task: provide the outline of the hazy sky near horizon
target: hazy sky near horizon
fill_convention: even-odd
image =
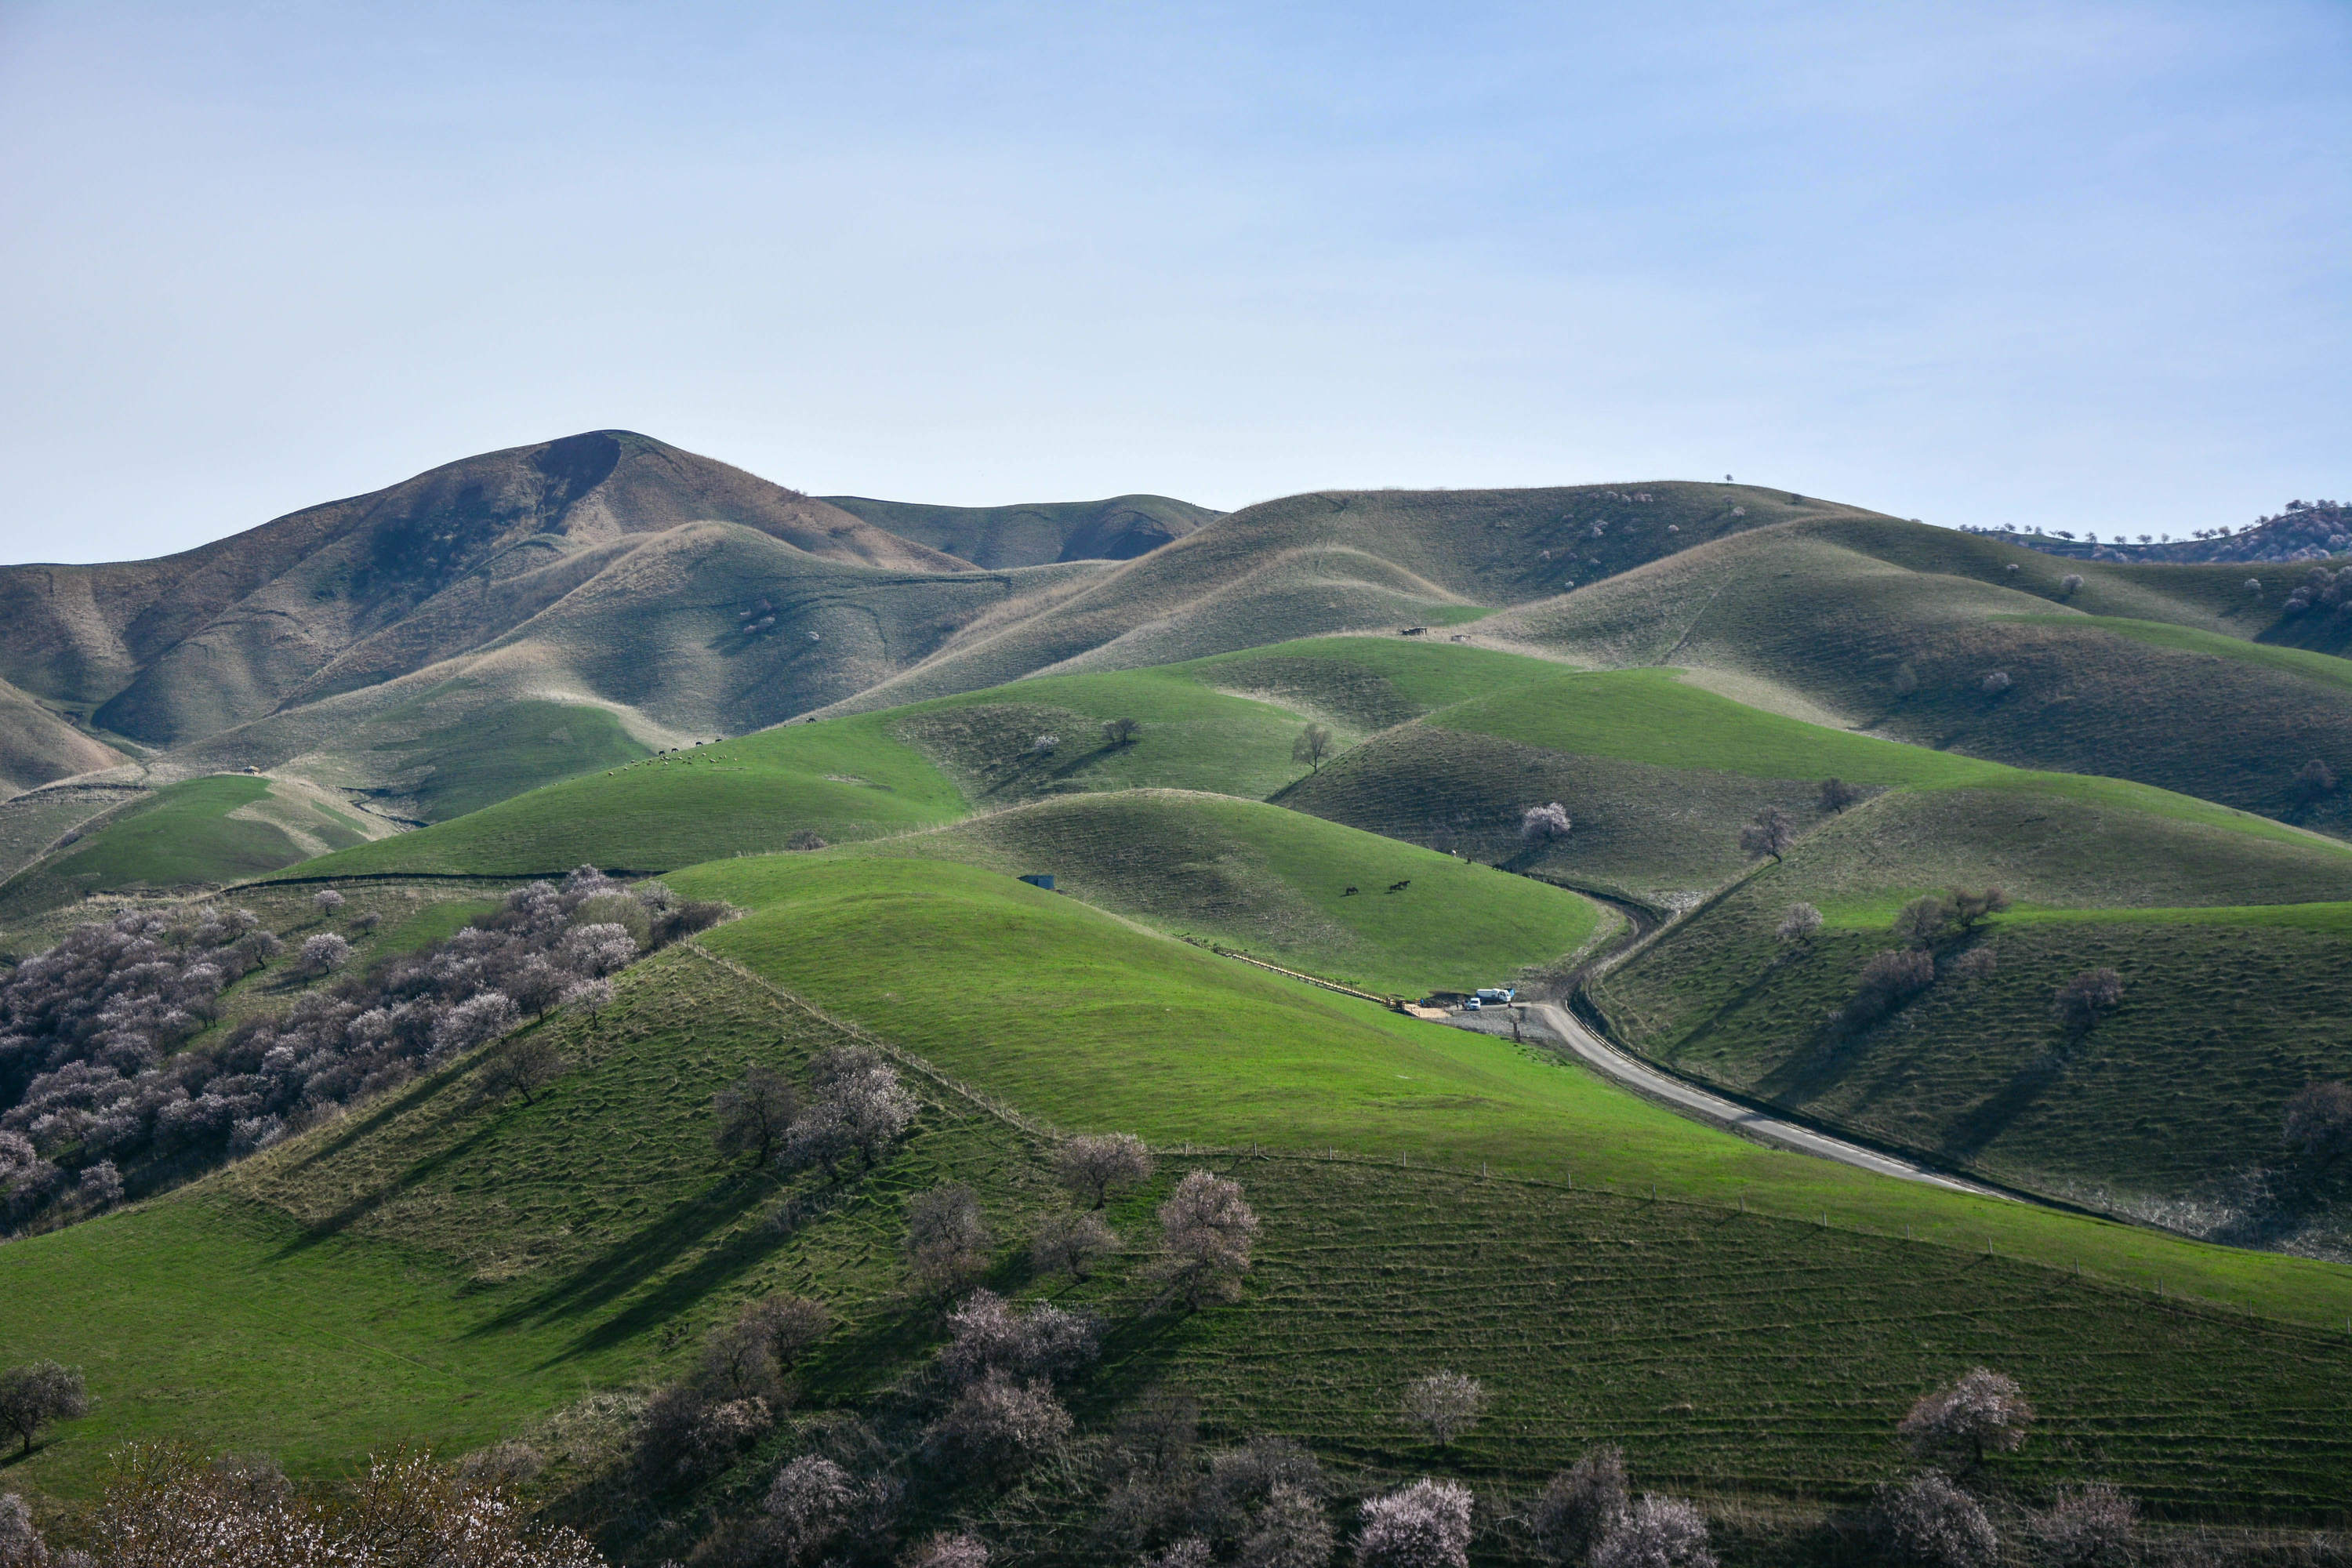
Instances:
[[[0,560],[113,560],[174,551],[478,452],[601,426],[631,427],[812,491],[974,504],[1158,490],[1223,508],[1323,487],[1521,485],[1732,475],[1939,522],[2181,532],[2352,489],[2352,15],[2342,0],[2178,4],[1137,5],[201,5],[0,0]]]

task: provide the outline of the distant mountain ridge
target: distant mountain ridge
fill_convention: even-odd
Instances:
[[[892,532],[988,568],[1006,568],[1079,561],[1132,559],[1187,535],[1224,514],[1164,496],[1130,494],[1088,502],[1026,503],[998,507],[964,507],[898,502],[850,496],[823,497],[827,502]]]
[[[2045,552],[2084,559],[2156,563],[2287,563],[2321,560],[2352,548],[2352,505],[2326,500],[2308,502],[2291,500],[2281,513],[2261,518],[2242,531],[2221,528],[2200,531],[2188,540],[2157,542],[2144,536],[2137,542],[2120,532],[2102,541],[2095,531],[2085,531],[2079,540],[2070,530],[2052,533],[2005,529],[1964,530]]]

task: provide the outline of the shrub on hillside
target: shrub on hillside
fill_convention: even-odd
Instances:
[[[1605,1531],[1589,1557],[1592,1568],[1717,1568],[1703,1515],[1693,1503],[1677,1499],[1645,1494]]]
[[[1206,1475],[1200,1483],[1190,1518],[1191,1532],[1214,1548],[1231,1550],[1251,1531],[1253,1519],[1278,1489],[1321,1500],[1328,1489],[1320,1466],[1312,1451],[1292,1439],[1261,1435],[1236,1447],[1210,1454]]]
[[[1102,727],[1106,743],[1114,747],[1121,747],[1133,743],[1142,731],[1142,724],[1133,717],[1118,717],[1105,721]]]
[[[2036,1414],[2013,1378],[1979,1365],[1945,1387],[1921,1396],[1898,1424],[1897,1432],[1918,1458],[1957,1458],[1967,1470],[1980,1465],[1987,1451],[2013,1451],[2021,1447]]]
[[[1110,1191],[1148,1179],[1153,1168],[1150,1152],[1140,1138],[1126,1133],[1076,1136],[1063,1143],[1055,1152],[1055,1171],[1066,1186],[1097,1210],[1103,1207]]]
[[[1862,799],[1862,790],[1834,776],[1822,780],[1818,793],[1818,805],[1821,810],[1832,813],[1841,812]]]
[[[634,1467],[638,1484],[647,1492],[657,1493],[695,1485],[730,1463],[740,1450],[766,1434],[773,1425],[772,1408],[761,1398],[719,1399],[702,1386],[688,1384],[663,1388],[648,1402],[636,1425]]]
[[[903,1560],[907,1568],[985,1568],[990,1561],[990,1551],[978,1537],[964,1531],[935,1533]]]
[[[1893,921],[1893,932],[1898,939],[1916,948],[1926,948],[1932,945],[1952,916],[1951,908],[1942,897],[1931,894],[1914,899],[1904,905]]]
[[[1949,976],[1964,983],[1979,983],[1990,978],[1997,970],[1997,962],[1994,951],[1990,946],[1978,946],[1959,953],[1949,963],[1947,972]]]
[[[2314,758],[2307,761],[2297,773],[2294,783],[2295,795],[2306,804],[2315,803],[2336,792],[2338,784],[2336,773],[2324,760]]]
[[[1550,842],[1568,837],[1573,828],[1570,815],[1561,804],[1555,802],[1527,808],[1522,816],[1519,834],[1524,841],[1536,844]]]
[[[791,1123],[785,1144],[787,1158],[796,1168],[821,1163],[829,1176],[836,1175],[840,1163],[854,1153],[869,1171],[917,1119],[919,1104],[879,1054],[867,1047],[836,1047],[819,1056],[811,1071],[815,1100]]]
[[[754,1166],[763,1166],[784,1142],[798,1110],[798,1097],[790,1080],[772,1068],[753,1064],[732,1084],[713,1097],[714,1144],[722,1154],[752,1153]]]
[[[1472,1535],[1472,1495],[1458,1483],[1423,1479],[1407,1487],[1365,1501],[1360,1508],[1360,1524],[1355,1550],[1356,1568],[1466,1568],[1468,1545]]]
[[[2284,1130],[2286,1143],[2323,1168],[2352,1151],[2352,1086],[2342,1081],[2311,1082],[2291,1098],[2286,1107]]]
[[[1984,1508],[1940,1472],[1931,1471],[1878,1488],[1868,1518],[1871,1537],[1888,1559],[1907,1568],[1988,1568],[1998,1560],[2000,1542]]]
[[[0,1493],[0,1568],[45,1568],[52,1561],[45,1542],[37,1529],[29,1509],[21,1497],[14,1493]]]
[[[1428,1435],[1440,1447],[1450,1444],[1455,1435],[1474,1428],[1487,1402],[1484,1387],[1475,1376],[1447,1371],[1439,1371],[1411,1381],[1404,1389],[1403,1408],[1407,1420]]]
[[[1234,1560],[1239,1568],[1328,1568],[1336,1543],[1335,1534],[1320,1495],[1290,1484],[1276,1484],[1256,1512]]]
[[[829,847],[827,841],[812,829],[803,828],[795,831],[788,837],[785,847],[789,850],[798,852],[808,852],[824,849]]]
[[[962,1385],[997,1374],[1026,1382],[1056,1383],[1091,1365],[1098,1353],[1096,1324],[1089,1319],[1040,1300],[1018,1310],[992,1290],[974,1291],[948,1316],[949,1342],[939,1353],[940,1369],[952,1382]]]
[[[883,1545],[898,1514],[901,1489],[895,1479],[881,1475],[858,1477],[831,1458],[807,1454],[785,1464],[773,1479],[763,1499],[764,1526],[754,1547],[756,1561],[793,1565],[873,1559]]]
[[[2054,994],[2053,1007],[2054,1016],[2069,1032],[2080,1034],[2092,1028],[2105,1014],[2119,1005],[2123,995],[2123,985],[2118,972],[2106,967],[2080,973],[2062,984]]]
[[[1801,944],[1810,941],[1822,929],[1823,919],[1819,910],[1811,904],[1800,902],[1789,906],[1776,929],[1776,935],[1780,942],[1790,944]]]
[[[14,1367],[0,1374],[0,1431],[19,1439],[21,1454],[30,1455],[38,1433],[58,1422],[80,1418],[88,1413],[90,1403],[81,1372],[48,1360]]]
[[[2014,682],[2007,671],[1996,669],[1984,674],[1979,683],[1980,690],[1988,695],[1998,696],[2011,689]]]
[[[1560,1568],[1580,1562],[1629,1511],[1629,1492],[1622,1450],[1611,1445],[1586,1451],[1570,1468],[1553,1477],[1533,1510],[1532,1526],[1538,1549],[1548,1561]]]
[[[531,1033],[518,1038],[492,1056],[481,1069],[478,1080],[484,1097],[496,1100],[509,1093],[520,1094],[526,1105],[533,1103],[534,1094],[561,1077],[569,1065],[551,1039],[542,1034]]]
[[[2071,573],[2062,575],[2059,585],[2060,593],[2063,597],[2070,597],[2084,585],[2084,580],[2081,574]]]
[[[1879,952],[1866,961],[1858,979],[1856,992],[1839,1015],[1839,1021],[1848,1027],[1860,1028],[1873,1025],[1933,984],[1937,973],[1932,955],[1914,948]]]
[[[992,1240],[974,1193],[969,1185],[955,1183],[919,1194],[908,1206],[904,1248],[909,1268],[918,1281],[933,1292],[949,1292],[968,1283],[987,1268]]]
[[[1795,841],[1795,827],[1792,820],[1777,806],[1764,806],[1738,832],[1738,847],[1750,859],[1769,857],[1778,863]]]
[[[1952,920],[1963,932],[1972,931],[1990,916],[2007,911],[2011,907],[2010,898],[2001,887],[1994,885],[1973,890],[1955,886],[1948,889],[1947,896]]]
[[[1033,1267],[1044,1274],[1067,1273],[1075,1279],[1084,1279],[1096,1259],[1117,1251],[1119,1240],[1100,1215],[1088,1211],[1060,1210],[1048,1214],[1039,1224],[1032,1241],[1030,1255]]]
[[[312,900],[313,907],[321,917],[330,917],[343,908],[347,901],[343,894],[331,888],[324,888],[316,893]]]
[[[965,1387],[926,1434],[926,1445],[933,1455],[959,1472],[1003,1477],[1016,1473],[1042,1458],[1071,1433],[1072,1419],[1045,1383],[1019,1384],[998,1373]]]
[[[2032,1530],[2047,1557],[2060,1568],[2122,1568],[2137,1560],[2137,1510],[2132,1499],[2116,1487],[2103,1483],[2093,1483],[2078,1488],[2062,1489],[2050,1506],[2032,1521]]]
[[[1198,1170],[1189,1173],[1160,1211],[1165,1252],[1163,1273],[1170,1286],[1195,1309],[1210,1301],[1237,1299],[1241,1279],[1251,1267],[1251,1250],[1258,1224],[1237,1183]]]
[[[706,1342],[698,1374],[698,1385],[718,1401],[760,1398],[779,1409],[788,1401],[783,1374],[829,1330],[832,1316],[821,1303],[786,1292],[744,1303],[733,1322],[716,1330]]]

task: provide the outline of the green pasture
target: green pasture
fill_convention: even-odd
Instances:
[[[1973,1198],[1763,1148],[1693,1124],[1530,1049],[1416,1022],[1139,932],[1077,902],[976,868],[827,856],[751,858],[691,868],[671,880],[692,896],[726,898],[754,912],[706,939],[714,950],[1066,1127],[1126,1127],[1156,1142],[1329,1149],[1564,1180],[1792,1215],[2021,1257],[2063,1269],[2077,1263],[2109,1279],[2243,1303],[2277,1316],[2336,1322],[2352,1304],[2352,1269],[2278,1256],[2242,1252],[1998,1200]]]

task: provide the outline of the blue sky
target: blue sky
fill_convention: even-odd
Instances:
[[[1737,476],[1941,522],[2184,532],[2352,489],[2352,5],[2330,4],[1124,5],[108,5],[0,2],[0,559],[105,560],[178,549],[472,453],[599,426],[633,427],[810,490],[976,504],[1157,490],[1225,508],[1317,487],[1511,485]]]

